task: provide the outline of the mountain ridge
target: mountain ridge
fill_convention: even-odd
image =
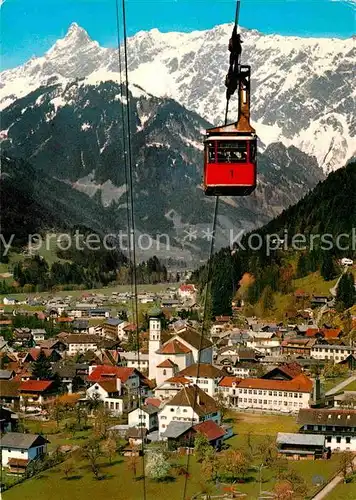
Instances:
[[[352,39],[302,38],[260,34],[257,30],[242,29],[244,48],[242,61],[252,65],[252,117],[259,136],[265,146],[273,142],[282,142],[287,146],[294,145],[303,151],[316,157],[320,166],[327,172],[338,168],[353,155],[356,149],[356,119],[352,111],[355,107],[353,69],[353,61],[356,56],[356,49]],[[128,39],[129,80],[157,97],[168,96],[216,125],[223,117],[225,93],[224,79],[228,66],[227,42],[231,34],[231,24],[224,24],[209,30],[186,33],[162,33],[157,30],[146,32],[141,31]],[[120,81],[118,53],[114,48],[101,48],[97,42],[92,41],[85,30],[73,23],[66,37],[60,40],[43,56],[29,61],[23,66],[2,72],[2,87],[0,97],[2,109],[38,86],[56,82],[65,84],[74,79],[91,76],[94,81]],[[235,99],[231,105],[231,116],[236,116],[237,108]]]
[[[28,159],[35,168],[79,191],[100,202],[102,208],[110,212],[111,220],[116,219],[115,230],[123,229],[126,219],[126,186],[121,114],[126,105],[121,99],[125,93],[116,82],[93,84],[89,78],[66,84],[56,84],[39,88],[7,107],[2,113],[2,124],[9,131],[1,146],[12,156]],[[173,100],[153,97],[132,84],[129,89],[132,132],[132,158],[136,217],[138,230],[154,237],[162,233],[168,233],[173,248],[188,262],[207,255],[209,243],[202,236],[211,224],[212,199],[205,196],[202,189],[203,146],[202,141],[205,129],[211,125],[197,114],[186,109]],[[270,145],[259,156],[259,173],[257,191],[250,197],[221,199],[217,230],[217,244],[222,247],[228,240],[231,231],[250,230],[265,223],[302,196],[325,176],[314,159],[294,147],[276,143]],[[195,241],[189,241],[187,234],[191,230],[200,235]]]

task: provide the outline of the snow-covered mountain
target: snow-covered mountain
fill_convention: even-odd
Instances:
[[[252,117],[259,136],[265,146],[274,142],[281,141],[287,146],[293,145],[305,152],[315,156],[325,172],[341,167],[356,152],[356,81],[353,74],[356,55],[355,39],[300,38],[275,35],[265,35],[253,30],[242,29],[243,41],[243,62],[252,65]],[[131,82],[140,86],[153,95],[172,97],[187,108],[196,112],[210,122],[216,124],[222,121],[225,95],[224,79],[228,68],[228,55],[227,44],[233,27],[227,23],[210,30],[187,33],[161,33],[155,29],[148,32],[140,32],[128,40],[129,77]],[[56,82],[64,84],[77,78],[89,77],[92,83],[109,80],[120,81],[118,52],[114,49],[103,48],[89,37],[85,31],[73,22],[65,38],[60,40],[42,57],[32,59],[22,66],[1,73],[0,96],[1,109],[40,86]],[[236,99],[232,98],[230,120],[236,119]],[[6,129],[1,132],[6,137]]]
[[[39,178],[34,189],[37,197],[44,198],[51,192],[47,205],[69,204],[72,211],[78,210],[75,220],[83,221],[89,227],[87,220],[98,206],[94,220],[105,230],[109,228],[111,233],[126,229],[126,195],[127,185],[123,137],[122,108],[126,109],[124,95],[119,84],[109,81],[94,85],[91,76],[68,84],[54,84],[41,87],[15,101],[2,112],[2,125],[8,132],[1,145],[5,155],[30,161]],[[153,96],[131,84],[130,111],[133,178],[136,226],[139,233],[148,235],[157,242],[160,235],[169,235],[170,249],[154,244],[149,251],[161,258],[179,258],[187,262],[207,257],[209,246],[206,233],[211,227],[214,198],[205,196],[201,186],[203,159],[202,146],[203,132],[212,125],[194,112],[188,110],[172,99]],[[288,149],[279,142],[268,146],[264,152],[259,154],[259,172],[257,189],[251,196],[239,198],[221,198],[216,233],[216,247],[226,246],[241,229],[247,232],[266,223],[291,204],[296,202],[325,176],[315,160],[291,145]],[[68,195],[64,187],[82,196]],[[42,171],[48,179],[43,190]],[[10,202],[3,210],[12,210]],[[148,249],[140,257],[147,259]],[[24,180],[25,188],[32,183]]]

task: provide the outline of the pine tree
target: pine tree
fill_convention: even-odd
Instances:
[[[336,299],[336,303],[338,310],[342,310],[347,309],[353,306],[355,302],[355,292],[354,277],[352,273],[348,272],[348,273],[343,274],[339,282],[337,289]]]
[[[37,379],[46,380],[51,379],[52,375],[52,371],[51,364],[47,357],[45,355],[43,351],[41,350],[37,359],[33,362],[32,375]]]
[[[325,252],[322,262],[321,269],[320,271],[322,276],[325,281],[329,281],[333,279],[337,276],[337,271],[334,263],[333,258],[330,252]]]
[[[261,300],[262,304],[262,308],[264,312],[271,311],[274,307],[274,303],[273,292],[270,286],[266,286],[262,294]]]
[[[308,272],[307,258],[305,254],[303,252],[299,257],[297,265],[297,269],[296,274],[297,274],[297,278],[301,278],[306,276]]]

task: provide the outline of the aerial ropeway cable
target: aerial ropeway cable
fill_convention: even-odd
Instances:
[[[123,33],[124,66],[126,103],[124,103],[123,92],[121,50],[120,21],[120,11],[119,0],[115,0],[117,23],[118,48],[120,69],[120,84],[122,116],[124,155],[125,176],[125,180],[127,188],[127,204],[126,208],[127,214],[129,249],[129,264],[131,272],[131,288],[133,288],[134,301],[132,301],[132,315],[135,325],[138,371],[141,372],[140,353],[140,348],[141,344],[139,330],[138,303],[137,274],[136,243],[135,215],[134,192],[132,166],[131,126],[130,113],[130,97],[128,71],[127,40],[126,11],[125,0],[121,1]],[[145,452],[144,439],[144,433],[145,427],[141,426],[141,447],[142,463],[143,499],[146,500]],[[140,376],[136,395],[138,400],[138,407],[141,409],[143,390],[141,377]],[[141,411],[140,417],[144,413]],[[131,242],[131,234],[132,236],[132,245]]]
[[[198,358],[196,379],[199,379],[203,341],[206,334],[208,319],[208,297],[211,280],[212,266],[219,201],[219,196],[245,196],[251,194],[256,187],[257,167],[256,157],[257,151],[257,137],[254,129],[250,124],[250,66],[241,64],[242,41],[240,36],[237,32],[241,0],[237,0],[234,28],[229,42],[230,60],[229,69],[225,80],[226,94],[225,125],[219,127],[215,127],[206,131],[204,154],[204,191],[207,196],[216,196],[212,225],[212,235],[209,253],[201,334]],[[132,264],[132,280],[131,284],[134,296],[133,317],[136,322],[136,335],[138,368],[140,372],[140,339],[138,325],[138,300],[136,258],[134,189],[133,184],[129,84],[128,77],[127,38],[125,0],[122,0],[124,65],[125,71],[126,114],[123,95],[120,26],[119,13],[119,0],[115,0],[116,4],[119,61],[120,69],[120,90],[121,94],[125,179],[127,186],[127,219],[129,239],[133,235],[132,244],[129,248],[129,260]],[[238,118],[236,123],[228,124],[228,114],[230,98],[238,89]],[[143,485],[143,498],[146,499],[146,488],[143,426],[141,440],[142,445]],[[186,500],[186,493],[189,474],[190,454],[187,454],[187,473],[185,477],[182,500]],[[137,395],[140,409],[142,405],[142,383],[141,378]],[[194,393],[193,414],[197,406],[198,387],[196,384]],[[191,423],[194,425],[194,415]]]
[[[232,35],[229,41],[230,61],[229,69],[225,79],[226,93],[225,125],[207,130],[205,141],[204,162],[204,191],[207,196],[215,196],[215,203],[212,226],[212,237],[209,253],[202,325],[196,377],[198,383],[200,370],[203,341],[206,335],[208,320],[208,305],[209,289],[211,284],[212,266],[219,201],[219,196],[223,195],[230,196],[245,196],[251,194],[256,186],[256,169],[257,137],[255,131],[250,124],[250,66],[241,65],[242,42],[241,37],[237,30],[239,22],[240,0],[237,0],[235,19]],[[230,98],[238,88],[239,94],[238,119],[236,123],[228,125],[228,113]],[[187,456],[187,469],[185,477],[182,500],[186,500],[190,461],[190,452]],[[197,406],[198,385],[196,384],[194,394],[193,414],[191,424],[194,425],[194,411]],[[191,448],[194,441],[191,435],[190,442]]]

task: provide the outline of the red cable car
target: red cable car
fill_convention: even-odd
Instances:
[[[254,129],[250,124],[250,66],[241,66],[239,82],[239,106],[238,121],[235,123],[206,130],[204,169],[204,191],[207,196],[248,196],[256,189],[257,175],[257,137]]]

